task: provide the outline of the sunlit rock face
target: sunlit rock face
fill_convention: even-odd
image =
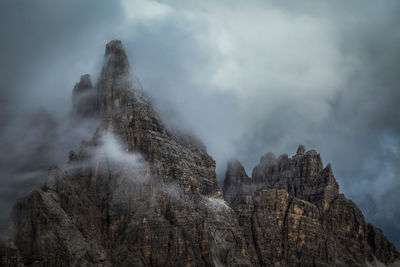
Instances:
[[[361,266],[381,264],[395,264],[400,255],[378,228],[365,223],[363,216],[356,206],[341,195],[330,165],[323,167],[320,155],[301,146],[291,159],[286,154],[276,159],[271,153],[264,156],[249,178],[238,160],[229,163],[224,184],[224,199],[216,178],[214,160],[208,155],[205,147],[197,138],[166,128],[143,93],[132,86],[128,58],[120,41],[114,39],[106,47],[104,65],[98,81],[93,84],[89,75],[83,75],[73,90],[73,117],[99,119],[99,127],[90,140],[82,141],[80,151],[70,151],[68,164],[62,168],[51,166],[45,186],[34,189],[15,204],[7,236],[3,238],[0,248],[1,266]]]

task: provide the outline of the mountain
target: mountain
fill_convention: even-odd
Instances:
[[[286,155],[275,158],[271,153],[264,156],[249,178],[238,161],[228,163],[223,193],[216,179],[215,162],[208,154],[205,147],[197,138],[166,127],[141,91],[134,88],[130,79],[128,58],[120,41],[114,39],[106,46],[105,61],[100,77],[94,87],[89,75],[83,75],[73,90],[73,117],[80,119],[88,117],[99,119],[99,126],[91,140],[83,141],[79,151],[70,151],[68,164],[62,169],[54,165],[50,168],[47,181],[42,188],[35,188],[16,203],[10,221],[9,231],[0,247],[1,266],[386,266],[400,266],[400,254],[378,228],[366,223],[358,208],[341,194],[330,165],[323,167],[320,156],[313,150],[306,152],[302,145],[291,159]]]
[[[324,167],[319,154],[315,150],[306,151],[305,146],[299,146],[296,154],[290,159],[286,154],[276,158],[273,154],[269,153],[262,157],[259,164],[253,169],[252,178],[248,177],[239,161],[229,162],[224,185],[224,196],[230,207],[236,212],[240,225],[248,235],[246,239],[247,244],[256,250],[259,265],[264,266],[371,266],[399,265],[399,253],[391,242],[387,240],[381,230],[370,224],[366,223],[362,213],[352,201],[345,198],[343,194],[339,194],[339,186],[334,177],[330,163]]]

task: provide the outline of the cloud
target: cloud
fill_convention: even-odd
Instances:
[[[122,0],[122,4],[125,12],[125,14],[128,20],[141,20],[158,19],[166,15],[171,12],[171,8],[167,5],[153,0],[148,1],[138,0]]]
[[[116,136],[108,132],[104,132],[101,137],[100,144],[89,151],[91,155],[90,164],[94,166],[105,161],[111,170],[111,171],[119,173],[114,177],[119,177],[123,180],[126,180],[130,184],[149,182],[150,176],[150,169],[143,157],[138,154],[125,151],[121,143]]]
[[[99,124],[97,120],[91,119],[77,119],[67,116],[61,119],[57,119],[48,112],[44,110],[40,110],[30,115],[24,116],[16,116],[2,127],[0,133],[0,145],[4,151],[0,156],[0,207],[2,210],[0,217],[0,226],[3,224],[17,198],[28,192],[35,186],[42,186],[46,180],[49,168],[54,164],[61,166],[65,165],[68,157],[68,152],[73,149],[77,149],[82,139],[90,139]]]

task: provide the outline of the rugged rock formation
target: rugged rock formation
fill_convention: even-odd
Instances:
[[[400,255],[379,229],[365,223],[361,213],[354,204],[341,195],[330,166],[324,168],[319,155],[313,151],[306,152],[303,146],[291,160],[286,155],[276,159],[271,153],[265,156],[253,172],[253,179],[248,177],[238,161],[228,164],[224,190],[226,203],[216,179],[214,160],[208,155],[204,146],[196,138],[166,128],[142,92],[133,88],[130,80],[128,59],[120,41],[112,41],[106,46],[105,61],[98,83],[93,86],[89,76],[83,75],[73,90],[73,116],[99,118],[99,127],[91,140],[82,142],[80,150],[70,152],[68,165],[63,170],[54,165],[49,171],[48,180],[42,188],[36,188],[16,203],[11,220],[9,236],[0,247],[1,266],[274,266],[304,265],[309,266],[363,266],[376,263],[393,264]]]
[[[179,134],[168,131],[152,108],[150,104],[140,91],[126,89],[130,87],[128,61],[120,41],[113,41],[106,46],[106,63],[103,68],[98,87],[98,101],[102,118],[102,127],[119,136],[123,142],[127,151],[139,152],[151,163],[152,175],[161,177],[165,180],[176,180],[188,190],[194,192],[199,192],[208,196],[223,197],[217,182],[215,172],[215,162],[206,152],[203,145],[193,138],[182,138]]]
[[[74,89],[74,114],[81,116],[90,116],[95,109],[101,120],[99,128],[91,141],[83,141],[79,152],[70,151],[69,165],[63,170],[55,166],[50,170],[48,181],[44,187],[34,189],[15,205],[10,229],[15,229],[14,236],[8,240],[0,251],[3,265],[8,266],[176,266],[252,265],[234,213],[225,203],[215,175],[215,163],[203,146],[194,138],[167,130],[142,93],[131,87],[129,79],[129,63],[120,41],[113,41],[106,46],[105,63],[98,83],[96,101],[83,101],[81,95],[93,89],[88,75],[83,76]]]
[[[253,169],[252,179],[248,177],[240,163],[236,161],[229,163],[225,179],[224,194],[225,198],[229,204],[236,212],[248,246],[253,247],[257,254],[259,264],[263,266],[339,266],[394,265],[399,265],[400,255],[393,245],[386,238],[378,228],[366,223],[362,214],[355,204],[339,193],[339,187],[334,177],[330,163],[324,168],[319,154],[312,150],[305,152],[305,146],[299,146],[297,153],[290,159],[286,154],[277,158],[270,153],[262,157],[259,164]],[[376,251],[377,243],[379,247],[382,251]]]

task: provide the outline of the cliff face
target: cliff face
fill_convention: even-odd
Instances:
[[[259,164],[253,169],[252,179],[248,177],[240,163],[236,161],[229,163],[225,179],[224,194],[226,200],[238,216],[239,223],[246,235],[247,246],[253,247],[257,254],[258,263],[263,266],[340,266],[393,265],[398,266],[400,257],[399,253],[378,228],[366,223],[361,212],[354,203],[339,193],[339,187],[334,177],[330,163],[324,168],[320,155],[313,150],[306,152],[304,146],[299,146],[297,153],[290,159],[286,154],[276,158],[270,153],[262,157]],[[377,243],[380,249],[380,253],[376,249]]]
[[[167,129],[142,93],[131,86],[128,59],[120,41],[112,41],[106,47],[104,67],[97,83],[94,87],[88,75],[83,75],[73,90],[73,117],[99,117],[99,127],[91,140],[82,142],[80,151],[70,151],[68,164],[63,170],[54,165],[49,171],[48,179],[44,187],[34,189],[15,204],[10,224],[10,235],[0,247],[1,266],[270,266],[291,266],[300,264],[307,266],[363,266],[377,263],[394,264],[400,255],[379,229],[365,223],[363,216],[354,204],[341,195],[330,166],[324,168],[318,154],[301,147],[293,159],[283,155],[277,159],[268,153],[254,170],[252,179],[248,177],[239,162],[230,162],[226,175],[224,191],[225,201],[216,179],[214,160],[208,155],[204,146],[195,138]]]

